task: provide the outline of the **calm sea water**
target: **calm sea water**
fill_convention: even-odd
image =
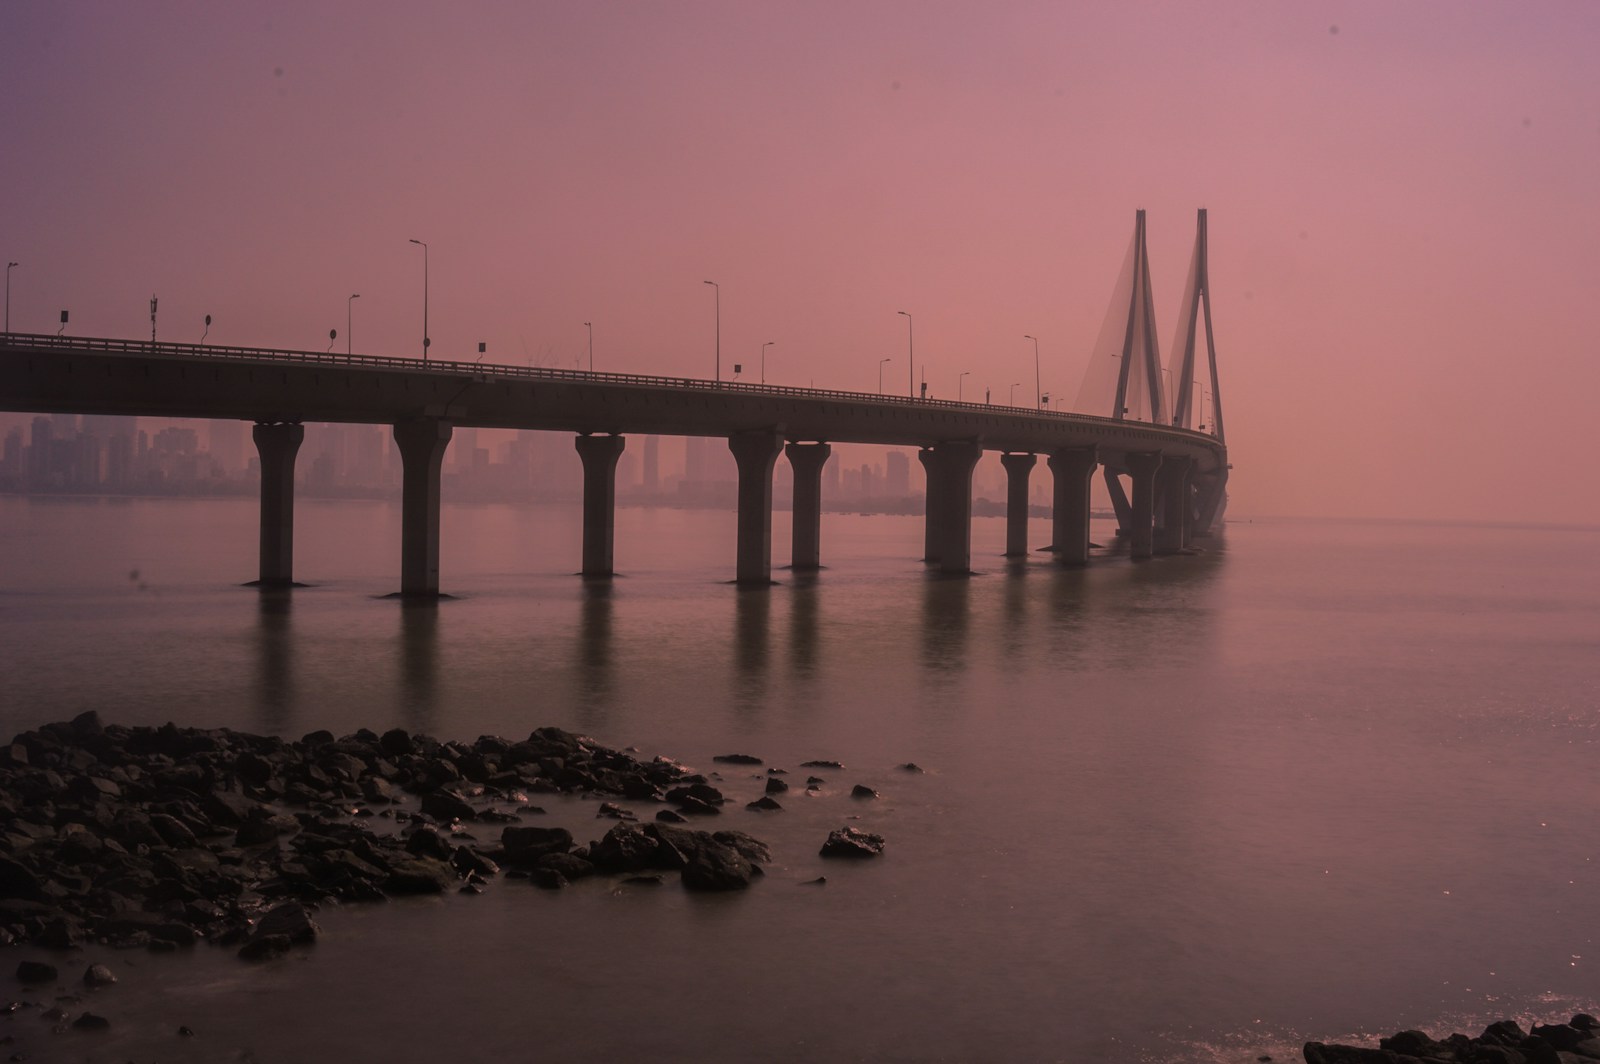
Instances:
[[[723,898],[589,881],[557,894],[502,879],[484,896],[323,909],[321,943],[281,963],[246,967],[222,949],[169,957],[107,953],[123,980],[95,1001],[118,1025],[109,1039],[62,1042],[20,1017],[9,1024],[40,1059],[341,1060],[1249,1061],[1297,1059],[1300,1041],[1474,1028],[1502,1016],[1554,1019],[1599,1006],[1600,853],[1596,742],[1600,711],[1600,531],[1370,523],[1236,522],[1203,554],[1136,564],[1108,553],[1085,571],[1055,571],[1045,554],[1008,568],[1000,520],[975,521],[976,578],[943,580],[923,572],[919,519],[827,515],[823,574],[754,593],[730,587],[734,527],[729,513],[619,510],[616,580],[607,587],[578,580],[578,514],[565,508],[446,507],[442,583],[458,598],[424,610],[381,599],[398,585],[398,510],[384,503],[299,503],[297,576],[315,585],[272,597],[237,586],[255,575],[254,502],[0,499],[0,733],[96,708],[108,722],[223,726],[288,735],[399,726],[461,740],[555,724],[710,770],[714,754],[747,752],[794,771],[809,757],[843,761],[819,797],[785,796],[783,813],[747,813],[759,770],[722,771],[737,806],[719,820],[772,842],[777,862],[751,892]],[[888,836],[885,859],[844,868],[815,856],[827,831],[849,822]],[[583,840],[605,833],[589,802],[544,803]],[[853,783],[877,787],[881,801],[851,801]]]

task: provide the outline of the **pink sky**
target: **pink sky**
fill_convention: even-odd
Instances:
[[[79,335],[145,336],[150,294],[159,295],[162,338],[197,341],[209,313],[213,342],[323,349],[354,291],[357,352],[420,353],[423,255],[407,238],[429,241],[434,353],[520,363],[574,365],[593,321],[597,369],[710,377],[713,368],[711,279],[721,282],[723,363],[744,362],[749,380],[767,340],[769,382],[874,391],[879,357],[904,390],[906,309],[934,396],[953,399],[962,370],[970,396],[1034,379],[1030,333],[1040,337],[1045,390],[1075,396],[1139,208],[1146,208],[1164,357],[1176,318],[1198,206],[1210,209],[1214,308],[1234,478],[1230,515],[1315,514],[1600,523],[1600,481],[1587,458],[1600,379],[1600,78],[1600,7],[1590,3],[804,3],[49,3],[21,0],[0,7],[0,254],[13,261],[12,328],[53,332],[62,307]]]

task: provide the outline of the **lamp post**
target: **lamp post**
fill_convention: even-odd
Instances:
[[[897,313],[908,317],[908,396],[914,398],[916,393],[915,385],[913,324],[912,317],[908,312],[902,310]]]
[[[8,262],[6,267],[5,290],[4,332],[9,335],[9,305],[10,273],[13,268],[20,264],[16,262]]]
[[[1043,409],[1045,401],[1042,391],[1042,387],[1040,383],[1040,365],[1038,339],[1031,335],[1025,335],[1024,338],[1032,340],[1035,351],[1036,385],[1037,408]]]
[[[958,376],[958,402],[962,400],[964,381],[964,377],[970,374],[971,371],[962,371]]]
[[[708,280],[703,283],[713,286],[715,293],[715,312],[716,330],[715,337],[716,359],[716,382],[720,385],[720,285],[714,281]]]
[[[1015,382],[1010,385],[1010,390],[1009,394],[1008,405],[1015,406],[1014,397],[1015,388],[1019,386],[1020,382]]]
[[[889,356],[879,360],[878,367],[878,394],[883,395],[883,386],[882,382],[883,376],[883,365],[893,360]]]
[[[592,374],[594,370],[593,349],[593,339],[592,322],[585,321],[585,325],[588,331],[588,344],[589,366],[589,370]]]
[[[765,342],[761,348],[761,383],[765,385],[765,376],[764,365],[765,349],[770,346],[774,346],[776,342]]]
[[[360,298],[360,294],[352,294],[347,299],[347,355],[353,354],[353,330],[352,326],[353,314],[353,299]]]
[[[423,343],[423,360],[428,361],[428,351],[431,343],[428,326],[428,243],[415,239],[409,239],[410,243],[421,246],[424,250],[424,320]]]

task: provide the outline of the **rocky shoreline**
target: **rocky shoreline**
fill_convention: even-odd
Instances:
[[[745,889],[772,859],[768,845],[741,831],[691,829],[690,819],[713,819],[727,799],[709,779],[663,756],[645,761],[557,728],[539,728],[519,742],[486,735],[471,743],[444,742],[398,729],[345,736],[316,731],[296,742],[223,729],[107,726],[92,712],[20,734],[0,750],[0,942],[66,950],[90,943],[165,951],[207,942],[235,948],[246,961],[268,958],[317,937],[312,911],[325,901],[374,901],[396,895],[479,891],[500,872],[553,890],[590,875],[613,875],[651,883],[674,871],[689,891]],[[616,820],[603,837],[581,846],[568,829],[523,823],[544,813],[530,798],[541,794],[588,795],[659,807],[648,823],[612,800],[600,803],[597,816]],[[882,838],[845,826],[822,843],[824,856],[872,856],[882,851]],[[768,799],[785,789],[780,769],[769,769]]]
[[[1491,1024],[1476,1039],[1457,1033],[1438,1041],[1423,1032],[1411,1029],[1380,1040],[1378,1049],[1311,1042],[1304,1045],[1303,1054],[1306,1064],[1579,1064],[1600,1059],[1600,1021],[1590,1014],[1578,1014],[1565,1024],[1536,1024],[1526,1033],[1515,1021],[1504,1020]]]

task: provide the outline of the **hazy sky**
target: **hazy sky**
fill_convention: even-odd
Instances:
[[[1215,319],[1233,473],[1231,514],[1322,514],[1600,522],[1590,403],[1600,391],[1600,77],[1600,6],[1591,2],[835,3],[210,3],[8,0],[0,9],[0,254],[12,261],[12,328],[53,332],[62,307],[79,335],[147,336],[149,296],[159,295],[161,337],[197,341],[210,313],[212,342],[324,349],[353,292],[357,352],[420,355],[423,260],[409,237],[430,242],[430,328],[437,357],[474,357],[482,340],[495,361],[570,366],[584,354],[592,320],[597,369],[710,377],[713,364],[713,279],[721,283],[723,360],[753,378],[768,340],[768,382],[874,391],[879,359],[904,391],[907,309],[934,396],[1006,391],[1033,378],[1031,333],[1040,337],[1045,390],[1075,396],[1139,208],[1146,208],[1163,355],[1170,344],[1199,206],[1209,208]]]

